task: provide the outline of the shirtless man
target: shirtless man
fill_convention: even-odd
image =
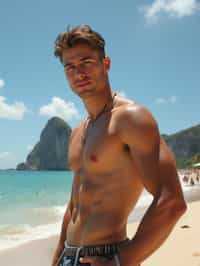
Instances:
[[[88,113],[88,117],[73,130],[71,137],[69,149],[69,165],[74,174],[71,198],[64,216],[60,238],[53,259],[52,266],[60,265],[125,266],[138,266],[157,249],[161,246],[186,208],[173,157],[164,141],[160,136],[157,124],[150,112],[142,106],[132,100],[127,99],[113,93],[109,81],[108,74],[110,67],[110,58],[105,56],[104,47],[105,42],[100,34],[95,32],[88,26],[79,26],[59,35],[55,43],[55,55],[59,57],[64,67],[66,77],[73,92],[79,96],[83,102]],[[127,240],[127,218],[135,206],[144,188],[153,195],[153,200],[139,225],[137,232],[131,239]]]

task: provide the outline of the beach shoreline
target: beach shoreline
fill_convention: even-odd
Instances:
[[[193,201],[195,202],[187,203],[188,207],[187,211],[181,218],[176,225],[172,233],[163,245],[150,257],[141,265],[148,266],[155,266],[159,265],[166,266],[200,266],[200,249],[198,236],[200,235],[200,230],[198,214],[200,209],[200,201]],[[51,261],[58,239],[58,235],[54,235],[45,239],[36,240],[26,243],[14,248],[10,248],[5,250],[0,250],[0,264],[5,266],[9,266],[13,265],[18,266],[23,266],[27,265],[32,266],[38,265],[47,266],[51,265]],[[134,222],[128,224],[127,230],[129,238],[133,237],[137,229],[138,222]]]
[[[70,172],[67,174],[58,172],[56,180],[54,173],[45,172],[39,173],[18,173],[16,174],[7,172],[0,175],[0,185],[1,189],[0,194],[0,209],[1,213],[0,226],[0,251],[3,251],[9,248],[14,248],[37,239],[44,239],[59,233],[61,227],[63,216],[65,212],[68,201],[70,197],[72,180],[72,173]],[[128,219],[128,223],[131,223],[139,221],[150,205],[154,197],[144,189],[134,209],[130,214]],[[200,183],[196,183],[192,186],[184,181],[184,178],[187,173],[182,171],[179,176],[186,202],[196,201],[200,199]]]

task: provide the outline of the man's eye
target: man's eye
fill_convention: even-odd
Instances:
[[[72,72],[73,71],[73,67],[71,66],[66,66],[65,69],[67,72]]]
[[[93,61],[92,60],[88,60],[83,62],[85,63],[83,64],[89,65],[93,63]]]

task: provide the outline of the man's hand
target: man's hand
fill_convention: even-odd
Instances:
[[[117,266],[116,262],[114,258],[112,260],[106,259],[108,258],[96,257],[82,257],[84,258],[80,258],[80,262],[83,263],[90,263],[91,265],[92,266]],[[131,263],[131,266],[140,266],[139,264],[135,264]],[[119,264],[125,266],[126,266],[125,264],[121,263]]]
[[[103,257],[82,257],[81,259],[80,257],[80,262],[83,263],[90,263],[91,265],[92,266],[116,266],[116,264],[114,258],[111,260],[108,259]]]

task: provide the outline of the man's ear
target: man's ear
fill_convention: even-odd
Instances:
[[[106,56],[104,59],[104,65],[107,71],[109,71],[111,63],[111,60],[109,56]]]

